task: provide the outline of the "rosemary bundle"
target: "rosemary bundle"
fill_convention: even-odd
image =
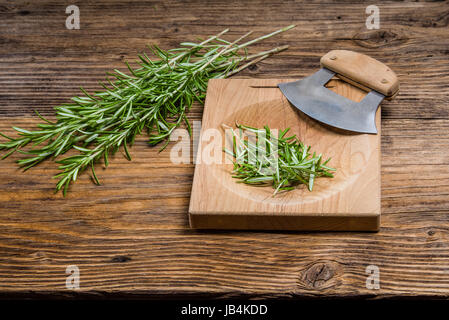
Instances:
[[[233,177],[246,184],[255,185],[264,185],[271,184],[275,190],[273,196],[284,189],[284,191],[293,190],[298,184],[304,184],[308,186],[309,191],[312,191],[315,178],[320,177],[333,177],[332,171],[337,170],[326,165],[331,159],[323,160],[322,154],[310,153],[311,147],[305,145],[295,137],[297,135],[287,136],[286,135],[290,128],[280,131],[277,136],[267,125],[262,129],[237,124],[238,133],[231,128],[229,128],[232,134],[232,151],[224,148],[224,152],[232,156],[234,159]]]
[[[222,39],[228,29],[199,43],[189,42],[180,43],[180,48],[164,51],[156,45],[149,47],[157,59],[152,59],[144,53],[139,55],[138,68],[133,68],[126,62],[129,74],[124,73],[117,69],[107,74],[106,84],[99,82],[104,90],[91,94],[81,88],[84,95],[72,98],[72,102],[55,107],[56,121],[51,121],[36,112],[38,116],[43,122],[37,125],[37,129],[32,131],[13,126],[20,136],[16,139],[1,133],[8,141],[0,144],[0,150],[8,150],[3,159],[17,151],[28,156],[17,161],[24,171],[51,157],[59,165],[60,173],[53,177],[59,180],[56,185],[56,192],[62,189],[65,196],[71,182],[74,182],[82,171],[90,166],[95,184],[100,184],[95,172],[94,164],[104,158],[104,165],[108,167],[108,156],[116,152],[122,145],[126,159],[132,160],[128,149],[133,143],[136,136],[144,131],[148,133],[151,146],[165,141],[165,147],[173,130],[185,122],[190,133],[190,128],[186,115],[195,100],[203,104],[209,78],[226,78],[257,62],[289,47],[283,46],[250,55],[246,51],[248,46],[295,27],[292,25],[261,37],[242,43],[252,32],[246,34],[232,42]],[[77,151],[75,155],[59,158],[73,148]],[[28,151],[22,150],[26,145],[32,145]]]

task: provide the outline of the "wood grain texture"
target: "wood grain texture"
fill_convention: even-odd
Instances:
[[[214,79],[209,81],[206,101],[204,111],[189,209],[189,220],[192,227],[199,229],[299,230],[306,231],[377,231],[380,223],[380,109],[378,109],[376,122],[379,134],[357,134],[323,125],[307,116],[291,105],[281,91],[276,87],[278,83],[296,80],[263,79]],[[290,128],[289,134],[296,136],[307,145],[312,146],[311,153],[323,154],[324,159],[331,158],[330,166],[336,169],[335,178],[317,178],[311,193],[304,184],[291,191],[280,193],[273,197],[273,190],[272,186],[258,187],[237,183],[232,176],[233,163],[221,150],[225,147],[232,150],[232,136],[230,132],[225,133],[223,125],[234,128],[236,123],[258,128],[262,128],[267,125],[273,130],[281,131]],[[340,80],[332,80],[327,83],[327,87],[337,93],[358,102],[365,96],[365,92]]]
[[[351,83],[367,91],[374,90],[379,92],[388,97],[395,95],[399,89],[399,82],[396,74],[387,66],[381,62],[363,54],[357,52],[346,50],[332,50],[323,56],[320,60],[322,66],[335,72]]]
[[[53,106],[65,102],[83,86],[88,90],[100,89],[97,83],[112,68],[124,69],[121,59],[134,59],[147,43],[157,43],[165,48],[175,47],[179,42],[215,33],[229,27],[231,37],[253,30],[257,36],[295,22],[297,28],[257,45],[258,50],[289,43],[289,50],[264,61],[239,74],[237,78],[301,78],[316,71],[320,57],[331,49],[352,50],[366,54],[387,64],[398,74],[402,89],[396,99],[382,104],[381,171],[382,227],[379,233],[203,232],[189,229],[187,215],[194,165],[173,165],[169,159],[169,150],[159,154],[157,148],[148,148],[144,137],[131,150],[134,162],[130,163],[118,154],[106,171],[96,171],[104,185],[96,187],[84,173],[66,200],[52,193],[54,181],[50,178],[55,171],[53,164],[44,164],[24,174],[17,169],[12,159],[0,162],[0,296],[70,296],[217,297],[362,297],[427,296],[449,297],[449,88],[449,2],[379,2],[381,30],[365,30],[365,8],[373,2],[351,1],[340,2],[230,1],[204,3],[167,0],[163,2],[105,0],[101,1],[75,1],[81,12],[81,30],[67,30],[64,25],[66,4],[59,1],[3,1],[0,6],[0,131],[8,133],[11,125],[31,127],[35,124],[33,108],[51,117]],[[65,288],[66,267],[73,264],[80,268],[80,291],[70,291]],[[380,267],[380,291],[365,288],[367,264]],[[190,120],[200,120],[203,108],[197,104],[189,113]]]

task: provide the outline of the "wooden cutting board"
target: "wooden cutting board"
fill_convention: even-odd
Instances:
[[[308,230],[363,231],[378,231],[380,222],[380,108],[376,115],[377,127],[379,131],[377,135],[351,133],[324,125],[308,117],[292,106],[275,86],[279,83],[294,80],[256,79],[214,79],[209,82],[201,130],[189,210],[190,224],[192,228],[205,229]],[[225,139],[223,124],[234,127],[236,122],[256,127],[267,126],[281,130],[289,127],[305,144],[312,146],[312,150],[332,158],[329,165],[337,169],[335,178],[319,178],[315,180],[313,191],[309,192],[305,185],[298,186],[295,190],[273,196],[272,186],[258,187],[237,183],[231,174],[233,164],[225,163],[225,154],[221,152]],[[359,101],[366,95],[363,91],[336,78],[327,84],[328,88],[355,101]]]

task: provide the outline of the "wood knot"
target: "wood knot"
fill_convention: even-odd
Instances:
[[[258,66],[255,64],[251,65],[247,68],[251,71],[257,71],[258,70]]]
[[[400,31],[387,30],[362,30],[356,33],[351,39],[358,45],[362,47],[369,48],[376,48],[388,46],[393,46],[401,44],[407,41],[409,39]]]
[[[133,259],[129,258],[131,257],[125,256],[116,256],[111,259],[111,261],[114,263],[122,263],[127,262]]]
[[[51,258],[45,252],[41,251],[38,251],[31,254],[31,255],[34,260],[39,261],[39,263],[47,263],[51,261]]]
[[[339,269],[339,264],[332,262],[316,262],[309,266],[302,274],[301,279],[300,279],[304,286],[313,289],[323,289],[331,287],[337,285],[335,279]]]

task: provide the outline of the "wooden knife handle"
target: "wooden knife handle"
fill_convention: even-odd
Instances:
[[[379,61],[372,58],[366,55],[352,51],[344,50],[332,50],[322,57],[320,61],[322,67],[324,67],[336,73],[337,76],[350,83],[365,90],[367,89],[376,91],[384,95],[388,98],[395,96],[399,89],[399,83],[396,74],[387,66]]]

